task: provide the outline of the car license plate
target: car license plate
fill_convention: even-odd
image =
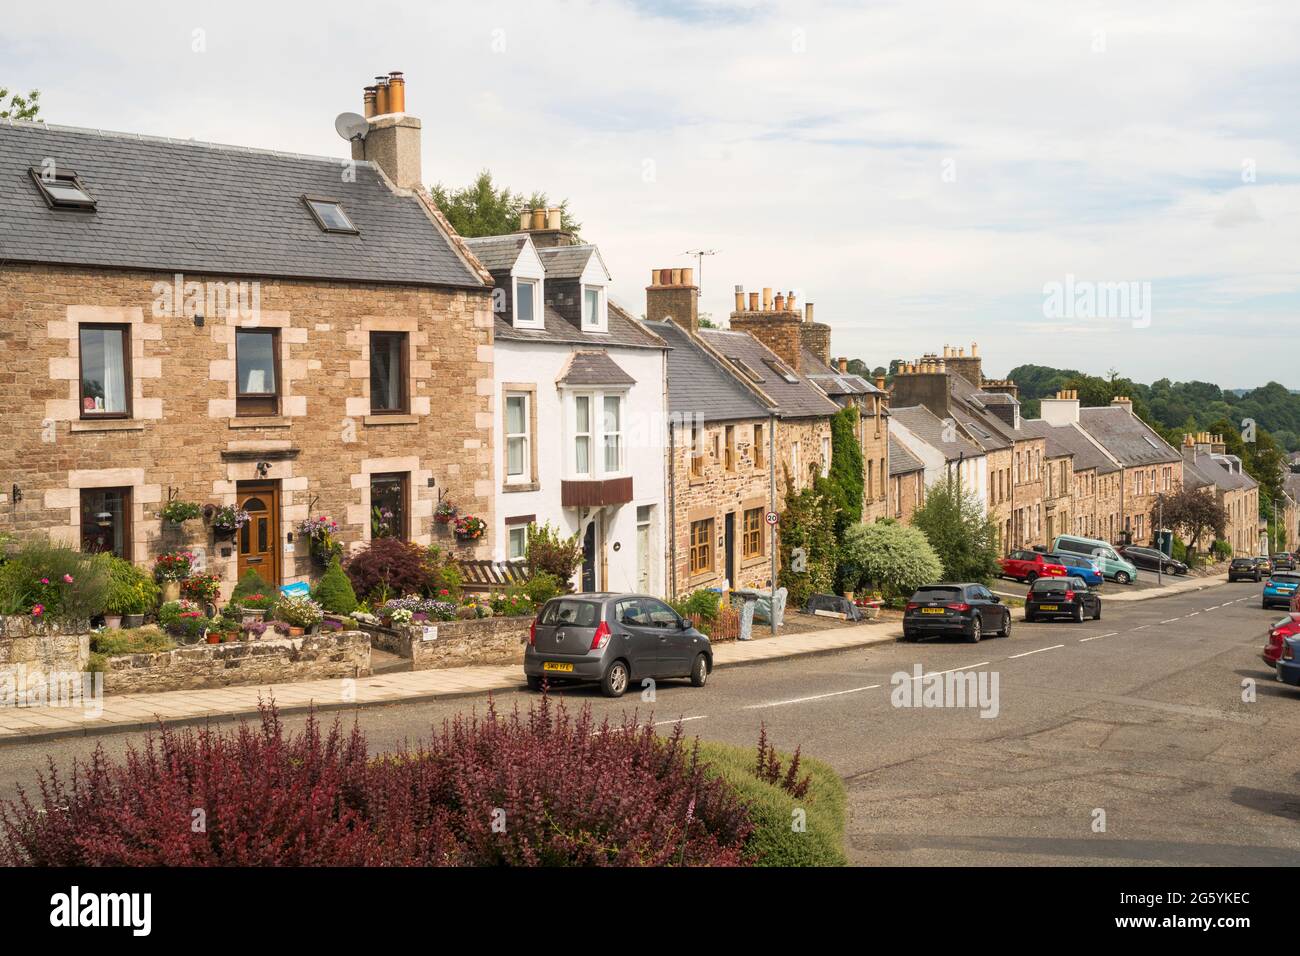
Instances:
[[[1055,611],[1059,610],[1059,605],[1040,605],[1039,610],[1044,611]]]
[[[543,671],[564,672],[572,672],[574,667],[573,663],[549,662],[543,662]]]
[[[941,614],[945,613],[945,609],[936,607],[928,607],[920,609],[923,614]]]

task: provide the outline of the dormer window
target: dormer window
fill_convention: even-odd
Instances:
[[[303,200],[321,230],[328,233],[359,234],[358,230],[343,209],[341,203],[336,200],[320,197],[304,196]]]
[[[531,278],[515,278],[514,324],[518,327],[541,328],[543,324],[542,318],[541,281]]]
[[[93,212],[96,207],[96,202],[73,169],[50,167],[39,172],[32,166],[29,171],[43,198],[49,207],[55,209],[73,209]]]
[[[607,327],[605,290],[602,286],[588,285],[582,285],[582,329],[589,331],[605,331]]]

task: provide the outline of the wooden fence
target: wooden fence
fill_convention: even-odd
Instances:
[[[522,561],[500,562],[488,560],[456,560],[462,579],[462,586],[468,591],[503,591],[513,585],[522,585],[528,580],[527,567]]]
[[[719,607],[717,618],[711,622],[706,621],[698,614],[689,616],[692,625],[708,634],[711,643],[735,641],[739,638],[741,617],[739,610],[726,605]]]

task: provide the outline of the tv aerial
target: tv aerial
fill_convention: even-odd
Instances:
[[[721,250],[711,249],[696,249],[694,250],[687,250],[682,254],[695,257],[697,261],[697,282],[698,290],[697,295],[702,296],[702,281],[703,263],[704,257],[718,254]]]

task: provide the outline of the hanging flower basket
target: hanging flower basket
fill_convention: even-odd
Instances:
[[[339,524],[326,516],[323,515],[305,519],[299,524],[299,534],[308,538],[311,557],[322,568],[327,568],[334,558],[342,556],[343,544],[338,538]]]
[[[487,531],[487,525],[483,519],[472,515],[467,515],[456,518],[455,523],[455,533],[457,538],[464,541],[481,539]]]
[[[204,508],[205,516],[211,525],[215,536],[222,538],[233,537],[251,518],[247,511],[231,506],[218,506],[209,505]]]
[[[445,525],[452,523],[456,518],[456,509],[453,503],[447,500],[443,500],[438,505],[435,511],[434,519],[437,523]]]
[[[180,525],[189,520],[196,519],[202,516],[203,510],[197,503],[179,500],[171,500],[161,509],[161,517],[172,525]]]

